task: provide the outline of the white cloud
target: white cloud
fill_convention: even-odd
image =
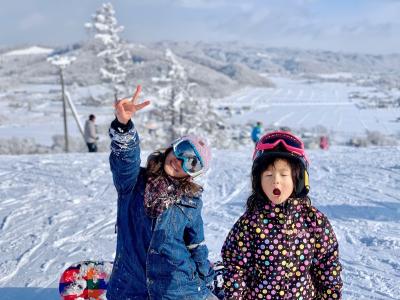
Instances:
[[[255,42],[266,43],[270,45],[311,48],[315,47],[335,50],[350,51],[363,51],[367,50],[373,52],[400,52],[400,41],[396,41],[395,37],[400,33],[400,23],[398,19],[400,12],[400,1],[386,0],[379,2],[375,0],[370,0],[357,4],[347,3],[343,6],[331,4],[326,4],[317,0],[282,0],[278,2],[266,1],[249,1],[253,4],[248,9],[238,10],[235,14],[225,18],[214,29],[216,35],[225,36],[230,39],[245,40],[249,42]]]
[[[370,48],[371,41],[376,44],[373,47],[390,51],[400,52],[400,39],[396,39],[400,32],[400,0],[368,0],[346,1],[304,0],[130,0],[128,1],[116,1],[115,6],[118,16],[122,15],[120,22],[126,27],[126,31],[139,40],[157,40],[161,39],[184,40],[243,40],[247,42],[267,43],[272,46],[295,46],[311,48],[324,46],[328,49],[333,46],[344,51]],[[67,37],[71,40],[79,38],[77,33],[73,33],[74,22],[83,22],[90,18],[89,12],[84,21],[69,17],[76,9],[77,0],[73,0],[64,6],[65,12],[61,15],[54,5],[48,5],[48,11],[40,9],[32,3],[40,0],[28,0],[32,2],[29,8],[25,6],[24,12],[14,6],[14,11],[19,13],[18,19],[15,15],[0,13],[13,20],[8,22],[8,26],[19,29],[20,39],[35,38],[53,40],[54,36],[52,22],[60,26],[58,32],[64,31],[59,37],[61,42]],[[126,12],[140,10],[140,15],[132,18]],[[31,14],[20,17],[26,11]],[[143,29],[139,32],[135,29],[139,27]]]

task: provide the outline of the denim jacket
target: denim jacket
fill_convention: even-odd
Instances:
[[[140,168],[140,151],[138,134],[131,121],[125,126],[114,120],[110,127],[111,146],[110,163],[114,184],[118,193],[117,228],[117,245],[115,261],[107,292],[107,299],[111,300],[136,299],[191,299],[196,300],[205,299],[211,293],[206,287],[213,279],[213,271],[208,260],[208,250],[204,242],[203,222],[201,216],[202,200],[198,198],[183,198],[166,210],[156,219],[149,218],[146,214],[144,208],[144,191],[146,183],[145,169]]]

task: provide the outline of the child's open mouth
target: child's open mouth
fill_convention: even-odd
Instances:
[[[273,191],[273,194],[277,196],[279,196],[281,193],[281,191],[277,188],[276,187]]]

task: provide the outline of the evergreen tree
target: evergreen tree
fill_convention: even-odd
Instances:
[[[167,77],[170,83],[168,104],[166,108],[166,112],[165,116],[170,123],[171,124],[170,129],[171,141],[182,135],[186,133],[185,122],[187,117],[183,115],[183,107],[184,103],[191,100],[191,96],[189,92],[189,87],[188,78],[186,73],[183,67],[179,62],[176,57],[170,49],[167,49],[165,54],[167,59],[170,63],[170,69]]]
[[[94,39],[97,41],[96,46],[97,56],[103,58],[103,63],[100,68],[100,72],[103,82],[110,84],[115,94],[122,95],[126,95],[126,90],[125,85],[127,72],[126,69],[127,64],[131,61],[129,53],[118,34],[124,30],[123,26],[119,26],[115,15],[115,11],[111,3],[105,3],[100,7],[92,17],[92,23],[86,23],[85,26],[93,35]]]
[[[166,57],[170,64],[170,69],[167,77],[170,82],[170,91],[168,104],[164,112],[167,122],[170,121],[170,130],[171,140],[186,134],[193,133],[207,137],[209,140],[218,141],[219,131],[226,127],[223,123],[222,119],[217,115],[212,107],[209,99],[202,99],[192,96],[191,87],[196,84],[189,81],[187,73],[183,66],[171,50],[167,48],[166,53]]]
[[[148,134],[142,136],[142,144],[148,149],[160,148],[160,145],[164,145],[183,135],[193,133],[207,139],[214,147],[226,147],[227,144],[232,144],[231,140],[219,138],[225,133],[221,132],[228,129],[220,117],[213,108],[209,99],[194,97],[192,93],[192,86],[197,84],[189,81],[188,75],[183,65],[171,50],[167,49],[165,53],[166,60],[168,61],[168,70],[156,80],[160,84],[159,95],[160,101],[154,102],[154,109],[147,115],[143,114],[141,121],[136,125],[139,127],[143,126],[142,131],[147,130]]]

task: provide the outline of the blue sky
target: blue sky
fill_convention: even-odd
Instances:
[[[119,23],[125,26],[123,37],[134,42],[144,42],[162,40],[217,41],[226,40],[260,44],[273,47],[278,46],[353,52],[376,53],[400,53],[400,0],[245,0],[116,0],[111,2],[114,6]],[[83,25],[104,1],[92,0],[1,0],[0,21],[1,28],[0,45],[7,46],[26,44],[63,45],[80,41],[86,38],[86,33]]]

